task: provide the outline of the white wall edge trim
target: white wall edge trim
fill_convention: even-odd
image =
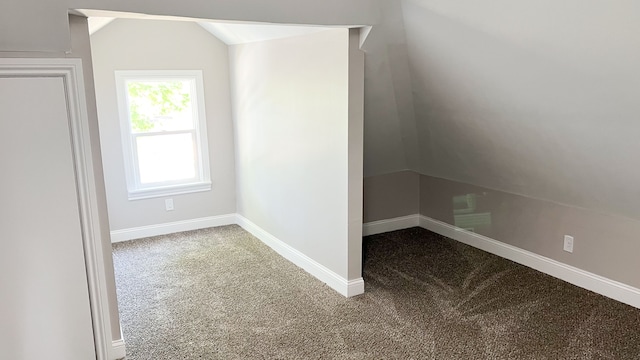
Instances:
[[[370,222],[363,224],[363,236],[373,235],[386,232],[415,227],[420,225],[420,215],[416,214],[412,215]]]
[[[0,77],[55,77],[63,80],[68,114],[68,122],[70,133],[71,149],[75,171],[76,186],[78,195],[78,208],[81,225],[81,232],[87,278],[88,293],[90,305],[96,356],[97,360],[109,360],[111,337],[111,324],[107,283],[102,245],[101,226],[99,216],[100,210],[92,155],[89,118],[86,103],[82,61],[78,59],[65,58],[61,59],[45,58],[1,58],[0,63]]]
[[[126,356],[126,351],[125,342],[122,338],[118,340],[114,340],[112,343],[112,347],[110,356],[111,360],[117,360],[124,359]]]
[[[467,231],[444,222],[421,215],[414,215],[363,224],[364,233],[373,234],[418,226],[463,243],[537,270],[575,285],[640,309],[640,289],[604,277],[560,262],[479,234]],[[418,225],[412,222],[413,217],[418,219]]]
[[[111,242],[113,243],[136,239],[173,233],[227,225],[236,224],[236,214],[226,214],[223,215],[199,218],[160,224],[111,231]]]
[[[364,293],[364,280],[360,278],[352,280],[347,280],[314,260],[275,237],[246,218],[239,214],[236,214],[236,223],[286,259],[303,269],[341,294],[347,297],[358,295]]]

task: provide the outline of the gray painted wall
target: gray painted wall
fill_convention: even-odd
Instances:
[[[640,244],[633,235],[639,231],[640,209],[639,195],[640,169],[634,163],[640,148],[636,135],[640,130],[636,115],[640,113],[640,74],[637,70],[640,54],[640,24],[637,20],[639,4],[626,0],[615,4],[595,1],[568,1],[560,3],[549,1],[511,2],[499,0],[480,3],[472,1],[404,0],[402,4],[413,90],[416,125],[419,143],[419,166],[414,169],[423,175],[421,190],[421,213],[454,223],[450,213],[451,197],[475,186],[486,194],[494,222],[488,236],[637,287],[640,279],[631,254],[637,254]],[[576,235],[576,249],[572,256],[562,251],[562,234]]]
[[[150,20],[118,19],[91,36],[98,111],[111,231],[191,219],[236,213],[233,136],[229,82],[229,70],[227,46],[195,23],[189,22]],[[121,142],[120,125],[114,75],[114,70],[203,70],[203,76],[212,187],[210,191],[128,201]],[[173,198],[175,210],[166,212],[164,202],[166,198]]]
[[[638,271],[637,256],[640,252],[640,243],[637,239],[637,235],[640,231],[640,221],[587,209],[575,207],[453,181],[422,175],[420,179],[420,214],[463,228],[472,227],[474,232],[561,262],[635,287],[640,289],[640,275]],[[570,253],[563,251],[563,238],[565,234],[574,236],[574,252]]]
[[[420,175],[413,171],[402,171],[393,173],[375,176],[364,177],[364,223],[418,214],[420,210]]]
[[[364,222],[370,222],[410,215],[420,214],[485,236],[631,286],[640,288],[640,277],[636,258],[640,250],[640,244],[636,236],[640,231],[640,221],[589,209],[529,197],[460,182],[424,175],[411,171],[402,171],[394,173],[364,178]],[[574,236],[574,253],[568,253],[563,250],[563,235]]]
[[[349,94],[348,63],[348,29],[334,29],[312,34],[276,40],[229,46],[233,95],[237,192],[237,209],[239,213],[272,235],[344,278],[348,277],[348,259],[346,249],[348,242],[348,147]]]
[[[366,52],[365,71],[365,92],[364,175],[368,177],[409,169],[417,169],[419,152],[413,101],[411,77],[401,3],[399,0],[376,0],[381,13],[379,23],[373,26],[361,48]]]
[[[640,146],[636,136],[640,128],[637,118],[640,111],[640,73],[636,70],[640,59],[640,24],[637,17],[639,6],[636,2],[622,1],[615,4],[596,1],[566,1],[561,4],[547,0],[524,2],[495,1],[479,3],[473,1],[407,0],[402,3],[413,80],[414,100],[420,144],[420,165],[415,171],[433,176],[632,218],[640,219],[639,187],[640,168],[634,165]]]

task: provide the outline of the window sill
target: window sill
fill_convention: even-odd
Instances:
[[[128,200],[137,200],[161,197],[175,195],[207,191],[211,190],[211,182],[209,181],[196,183],[168,186],[145,189],[129,191],[128,194]]]

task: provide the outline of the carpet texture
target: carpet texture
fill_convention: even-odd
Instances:
[[[129,360],[159,359],[640,359],[640,310],[576,287],[525,267],[419,228],[397,231],[364,238],[364,275],[367,293],[348,300],[284,259],[238,226],[232,225],[113,244],[113,252],[121,320]]]

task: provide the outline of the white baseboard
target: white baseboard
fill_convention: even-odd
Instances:
[[[350,297],[364,293],[364,280],[360,278],[352,280],[347,280],[273,236],[249,220],[238,214],[223,215],[154,225],[111,231],[111,239],[112,243],[154,236],[218,226],[237,224],[255,236],[286,259],[292,262],[345,296]]]
[[[399,229],[418,226],[458,241],[523,265],[568,282],[575,285],[638,308],[640,308],[640,289],[606,278],[514,246],[454,226],[422,215],[415,215],[363,224],[363,233],[374,234]],[[414,217],[418,219],[418,225],[413,224]]]
[[[124,359],[126,356],[126,352],[125,343],[123,339],[118,339],[120,340],[114,340],[112,343],[112,347],[110,355],[110,359],[113,360],[117,360]]]
[[[236,214],[225,214],[227,215],[214,216],[187,220],[147,226],[111,231],[111,242],[113,243],[142,238],[168,234],[185,231],[194,230],[211,227],[236,224]]]
[[[339,292],[343,295],[347,297],[352,297],[358,295],[363,294],[365,290],[365,284],[363,279],[362,277],[354,280],[348,280],[347,283],[347,288],[346,293]]]
[[[414,214],[416,215],[412,215],[376,221],[363,224],[363,236],[366,236],[413,227],[419,226],[420,220],[420,215]]]
[[[420,226],[426,229],[515,262],[568,282],[575,285],[600,294],[640,309],[640,290],[630,286],[551,259],[487,237],[482,235],[464,230],[443,222],[424,216],[420,216]]]
[[[237,214],[237,224],[256,237],[283,257],[306,271],[338,292],[346,297],[350,297],[364,293],[364,280],[360,278],[352,280],[348,280],[344,278],[275,237],[241,215]]]

